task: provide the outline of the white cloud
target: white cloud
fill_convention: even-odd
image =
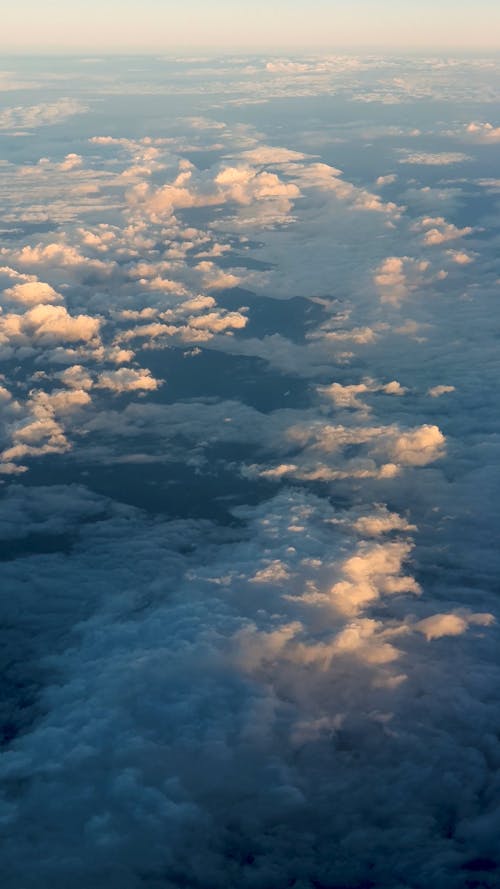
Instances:
[[[416,230],[420,230],[424,231],[423,240],[425,244],[431,246],[440,245],[447,242],[461,238],[470,234],[474,230],[469,226],[460,228],[451,223],[449,223],[442,217],[426,217],[419,221],[415,226]]]
[[[12,313],[0,315],[0,343],[17,346],[34,344],[45,345],[51,345],[61,342],[70,342],[89,341],[98,335],[100,327],[100,319],[87,315],[71,316],[63,306],[54,306],[41,304],[27,311],[22,315]]]
[[[365,411],[369,410],[368,406],[359,396],[366,394],[382,392],[389,395],[402,396],[408,391],[397,381],[392,381],[386,384],[382,384],[370,378],[365,378],[361,383],[357,384],[343,385],[339,383],[333,383],[328,386],[319,387],[318,391],[322,396],[332,400],[336,407],[341,408],[350,408]]]
[[[100,388],[108,389],[118,394],[120,393],[138,391],[154,391],[164,382],[154,378],[148,368],[137,370],[130,368],[121,368],[117,370],[101,372],[98,377],[95,385]]]
[[[474,624],[482,626],[490,626],[494,621],[493,615],[487,614],[470,614],[443,613],[436,614],[419,622],[415,625],[415,629],[424,635],[428,641],[448,636],[455,636],[462,635],[468,628],[470,624]]]
[[[77,389],[90,390],[93,385],[93,381],[92,377],[86,369],[81,365],[74,365],[56,375],[67,386],[73,389]]]
[[[33,281],[25,283],[16,284],[12,287],[4,290],[4,296],[14,302],[29,305],[33,305],[58,302],[62,300],[61,294],[48,284],[40,281]]]
[[[13,268],[6,266],[0,267],[0,287],[3,287],[3,296],[9,301],[26,305],[34,305],[42,303],[49,303],[58,302],[62,300],[61,294],[48,284],[39,280],[36,275],[24,274]]]
[[[430,263],[426,260],[419,260],[406,256],[400,257],[392,256],[386,258],[378,267],[374,276],[374,282],[380,294],[381,302],[398,306],[407,299],[410,293],[423,285],[425,273],[429,270]]]
[[[406,519],[395,513],[391,513],[385,506],[379,506],[375,512],[371,514],[362,516],[354,522],[354,527],[357,532],[364,536],[375,537],[394,531],[412,532],[417,530],[416,526],[409,523]]]
[[[396,462],[409,466],[424,466],[444,456],[445,438],[437,426],[427,424],[416,429],[397,436],[391,449],[392,455]]]

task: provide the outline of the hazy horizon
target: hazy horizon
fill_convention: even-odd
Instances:
[[[312,47],[339,46],[418,47],[439,47],[500,48],[500,8],[491,0],[480,0],[472,6],[464,1],[443,0],[438,4],[425,0],[407,0],[402,4],[394,0],[353,0],[348,4],[342,0],[311,0],[305,8],[301,0],[277,0],[270,6],[262,0],[256,0],[252,3],[235,0],[188,0],[181,4],[176,1],[143,0],[139,9],[133,0],[109,0],[104,4],[93,0],[68,4],[62,0],[41,3],[34,0],[23,0],[3,12],[1,45],[52,50],[62,46],[111,50],[115,47],[159,49],[172,46],[225,48]]]

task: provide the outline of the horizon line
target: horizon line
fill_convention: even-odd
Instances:
[[[4,54],[17,56],[22,55],[49,55],[73,56],[85,53],[91,56],[131,54],[155,54],[170,52],[181,54],[187,52],[220,52],[226,55],[244,55],[274,51],[328,53],[341,51],[386,52],[404,52],[453,51],[491,53],[500,53],[500,42],[496,44],[465,44],[461,43],[451,44],[432,43],[424,44],[343,43],[335,44],[301,44],[297,43],[275,44],[236,44],[232,46],[225,44],[176,44],[133,46],[129,45],[97,47],[93,45],[72,46],[63,48],[49,45],[39,46],[33,45],[5,46],[0,43],[0,51]]]

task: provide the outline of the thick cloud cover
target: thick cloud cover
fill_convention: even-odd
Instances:
[[[21,59],[4,89],[26,88],[0,115],[0,187],[6,211],[0,251],[0,550],[3,670],[1,771],[2,883],[8,889],[233,889],[496,889],[500,884],[500,722],[498,636],[498,340],[497,123],[494,110],[500,87],[498,59],[253,57],[216,59],[80,60],[41,61],[38,80]]]

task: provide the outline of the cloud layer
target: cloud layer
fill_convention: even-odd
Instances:
[[[483,57],[277,54],[263,56],[109,59],[14,60],[0,81],[7,102],[0,117],[2,221],[0,270],[0,553],[2,628],[1,776],[2,879],[6,889],[228,889],[497,889],[499,812],[498,511],[498,254],[495,102],[500,94],[499,61]]]

